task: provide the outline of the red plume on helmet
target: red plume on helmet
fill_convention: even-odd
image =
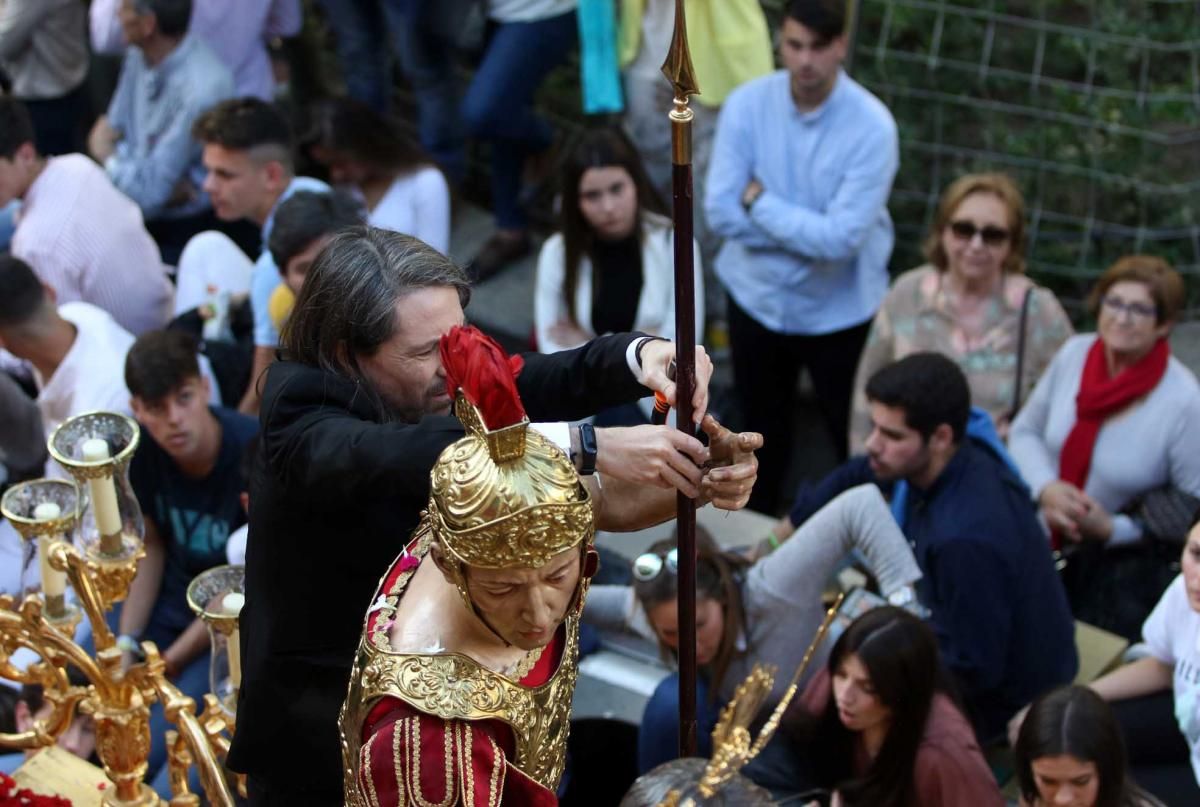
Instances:
[[[519,356],[510,356],[491,338],[472,326],[455,326],[440,339],[440,355],[446,378],[447,393],[453,398],[460,388],[468,402],[475,406],[488,430],[493,431],[520,423],[526,416],[515,381],[523,366],[523,359]]]

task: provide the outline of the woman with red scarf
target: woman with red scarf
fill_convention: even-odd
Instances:
[[[1125,512],[1144,494],[1167,487],[1200,496],[1200,386],[1192,372],[1171,355],[1167,337],[1184,303],[1184,284],[1179,274],[1160,258],[1134,255],[1120,259],[1103,274],[1088,301],[1098,322],[1097,333],[1074,336],[1060,349],[1011,429],[1009,449],[1031,489],[1055,548],[1063,551],[1068,563],[1064,579],[1076,617],[1137,640],[1141,625],[1173,575],[1180,544],[1166,545],[1148,535],[1143,524]]]

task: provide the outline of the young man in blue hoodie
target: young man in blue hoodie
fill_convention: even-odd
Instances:
[[[866,384],[873,428],[866,442],[866,455],[853,458],[812,488],[802,491],[790,515],[782,521],[779,530],[797,524],[845,488],[873,481],[892,494],[894,511],[924,575],[917,585],[919,601],[930,609],[944,664],[954,675],[981,742],[1002,736],[1007,719],[1028,700],[1055,686],[1071,682],[1078,667],[1072,616],[1027,488],[1015,472],[993,432],[976,437],[968,429],[971,396],[963,373],[952,360],[935,353],[916,353],[879,370]]]

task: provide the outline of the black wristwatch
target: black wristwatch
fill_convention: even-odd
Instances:
[[[586,423],[579,425],[579,437],[580,453],[579,474],[584,475],[593,475],[596,468],[596,460],[598,451],[595,430],[591,424]]]

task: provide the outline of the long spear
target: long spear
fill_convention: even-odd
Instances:
[[[662,71],[674,88],[673,108],[669,114],[672,130],[674,254],[675,329],[677,373],[677,429],[694,435],[692,398],[695,387],[695,336],[692,161],[692,111],[688,106],[689,95],[699,93],[689,52],[683,0],[675,0],[674,35]],[[696,756],[696,577],[695,502],[680,492],[677,496],[678,520],[678,597],[680,754],[684,757]]]

